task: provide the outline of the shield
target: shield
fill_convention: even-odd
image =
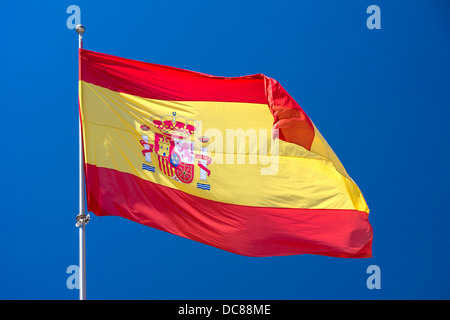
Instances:
[[[170,157],[170,162],[172,166],[176,168],[180,163],[181,159],[179,154],[177,152],[173,151]]]

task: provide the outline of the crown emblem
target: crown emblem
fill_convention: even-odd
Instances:
[[[176,112],[172,112],[172,115],[155,116],[150,119],[153,126],[163,135],[175,138],[182,139],[190,139],[191,137],[199,127],[199,123],[193,119],[189,119],[185,117],[176,115]]]

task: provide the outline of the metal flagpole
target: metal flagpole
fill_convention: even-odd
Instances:
[[[86,271],[85,248],[85,226],[89,221],[89,214],[86,215],[85,202],[85,183],[83,151],[82,141],[81,124],[81,116],[80,114],[79,125],[79,213],[76,217],[77,222],[76,225],[79,229],[79,300],[86,300]],[[79,36],[79,49],[83,48],[82,47],[82,35],[86,28],[82,25],[77,25],[76,30]]]

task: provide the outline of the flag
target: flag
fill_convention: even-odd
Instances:
[[[79,92],[87,202],[88,210],[99,216],[120,216],[145,225],[237,254],[257,257],[302,254],[314,254],[338,257],[364,258],[372,256],[372,228],[368,219],[369,209],[359,188],[347,173],[337,157],[305,112],[277,81],[262,74],[237,77],[221,77],[79,49]]]

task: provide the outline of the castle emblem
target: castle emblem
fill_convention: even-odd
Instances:
[[[202,145],[201,153],[195,153],[194,146],[194,134],[199,127],[198,122],[181,116],[177,116],[175,111],[170,115],[155,116],[150,119],[150,126],[144,125],[140,125],[140,132],[142,139],[140,142],[143,147],[142,153],[145,160],[141,169],[156,173],[159,169],[159,173],[167,176],[180,183],[189,184],[193,182],[195,178],[195,166],[200,167],[200,176],[196,187],[203,190],[210,190],[210,186],[207,182],[207,178],[210,176],[211,172],[208,167],[211,163],[211,159],[207,154],[207,145],[212,142],[208,137],[202,137],[199,139]],[[150,140],[154,133],[154,141]],[[158,162],[155,166],[153,161]]]

